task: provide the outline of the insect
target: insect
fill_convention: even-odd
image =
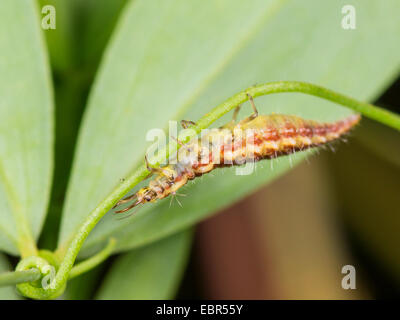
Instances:
[[[154,177],[148,185],[132,195],[120,200],[114,207],[133,201],[129,206],[116,212],[120,213],[125,212],[141,204],[158,200],[177,193],[177,191],[189,181],[194,179],[219,167],[244,164],[249,161],[258,161],[264,159],[270,159],[295,152],[322,145],[340,138],[359,122],[361,118],[359,114],[354,114],[342,120],[331,123],[322,123],[311,120],[305,120],[297,116],[276,114],[266,115],[259,115],[254,103],[252,96],[248,95],[253,111],[252,115],[238,122],[236,120],[240,105],[235,110],[232,121],[222,127],[213,130],[201,139],[194,139],[180,148],[176,163],[158,168],[151,167],[145,157],[147,168]],[[181,120],[182,127],[186,129],[195,124],[194,122]]]

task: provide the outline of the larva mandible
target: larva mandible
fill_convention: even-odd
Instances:
[[[153,168],[149,166],[146,158],[147,169],[156,176],[148,185],[129,197],[120,200],[114,207],[135,200],[132,204],[116,213],[126,212],[137,205],[162,199],[176,192],[190,180],[209,172],[218,167],[243,164],[250,160],[255,161],[269,159],[314,147],[322,145],[337,139],[347,132],[359,122],[361,118],[359,114],[354,114],[342,120],[332,123],[322,123],[311,120],[306,120],[296,116],[276,114],[266,115],[258,115],[252,96],[248,95],[253,109],[253,114],[246,119],[236,122],[239,105],[236,109],[232,121],[216,130],[211,131],[202,141],[221,141],[215,145],[211,145],[213,149],[200,147],[202,143],[199,138],[184,145],[178,156],[176,164],[172,164],[159,168]],[[249,140],[242,133],[247,130],[252,132],[251,148],[249,148]],[[194,122],[183,120],[181,124],[185,129]],[[219,161],[215,161],[215,156],[211,152],[217,148]],[[188,160],[186,153],[191,150],[192,159]],[[250,156],[249,149],[253,152]]]

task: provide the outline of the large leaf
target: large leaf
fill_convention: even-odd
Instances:
[[[91,95],[81,132],[63,217],[60,242],[67,241],[86,216],[110,191],[124,177],[143,160],[145,150],[149,143],[145,141],[146,131],[152,128],[167,128],[168,120],[196,119],[235,93],[253,84],[275,80],[302,80],[316,83],[369,101],[385,88],[400,68],[400,57],[397,53],[400,22],[396,17],[400,12],[400,4],[397,0],[379,1],[347,1],[357,9],[357,30],[343,30],[341,26],[343,0],[325,1],[313,0],[301,1],[257,0],[245,1],[219,0],[208,6],[202,1],[151,1],[135,0],[126,8],[106,53]],[[187,197],[181,199],[183,209],[175,204],[168,208],[168,200],[145,206],[130,219],[116,220],[112,214],[108,214],[90,236],[84,247],[94,247],[111,235],[119,237],[119,250],[139,246],[186,227],[240,198],[289,169],[289,157],[274,162],[274,170],[265,162],[258,165],[256,173],[250,176],[235,176],[235,169],[228,169],[213,176],[209,175],[184,189]],[[278,112],[294,114],[316,120],[336,120],[348,114],[348,110],[321,100],[297,94],[269,96],[257,99],[256,103],[262,113]]]
[[[126,0],[115,0],[111,1],[107,0],[87,0],[84,2],[78,0],[80,6],[78,9],[85,12],[83,18],[85,22],[84,31],[82,35],[82,53],[81,51],[82,59],[82,63],[91,70],[96,68],[101,56],[118,18],[121,11],[124,6],[128,1]]]
[[[20,299],[20,296],[17,294],[15,286],[10,286],[6,287],[0,287],[0,300],[15,300]],[[11,266],[8,261],[5,255],[0,254],[0,273],[5,272],[12,271]]]
[[[55,79],[55,98],[56,104],[55,120],[57,124],[55,134],[55,160],[54,181],[50,203],[49,213],[39,243],[40,247],[52,249],[56,246],[61,218],[62,207],[69,177],[75,146],[81,118],[86,102],[88,92],[97,66],[105,46],[122,7],[126,0],[67,0],[40,0],[41,6],[48,5],[53,5],[57,13],[57,26],[55,30],[50,30],[45,32]]]
[[[40,232],[46,212],[51,181],[52,167],[53,124],[52,103],[52,92],[48,64],[40,28],[40,19],[33,1],[1,0],[0,5],[0,249],[17,255],[17,247],[29,246],[32,237],[36,239]]]
[[[52,67],[55,72],[68,70],[69,67],[75,62],[74,59],[77,54],[74,50],[77,46],[74,46],[74,25],[76,22],[76,17],[74,14],[74,8],[75,0],[66,1],[64,0],[37,0],[42,17],[49,14],[49,10],[42,13],[42,9],[48,6],[54,7],[56,15],[56,29],[49,29],[45,31],[47,45]]]
[[[114,26],[116,20],[123,6],[128,0],[88,0],[84,1],[78,0],[37,0],[42,8],[49,5],[54,7],[56,11],[56,29],[46,32],[46,36],[53,69],[57,72],[61,71],[66,72],[66,77],[76,77],[78,74],[81,78],[87,77],[87,71],[92,72],[99,60],[104,47]],[[72,66],[76,68],[71,75]]]
[[[115,261],[108,273],[104,282],[97,295],[97,299],[172,299],[175,294],[186,263],[191,241],[192,232],[185,231],[167,238],[142,248],[134,250],[128,253],[124,254]]]

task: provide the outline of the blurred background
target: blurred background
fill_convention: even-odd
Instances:
[[[198,224],[195,228],[192,246],[185,271],[175,296],[180,299],[361,299],[400,297],[400,165],[400,133],[364,118],[361,125],[350,134],[348,143],[341,142],[333,146],[333,150],[322,150],[291,170],[274,182]],[[50,3],[57,8],[57,31],[45,33],[51,61],[55,91],[56,118],[55,171],[49,212],[39,243],[40,247],[54,249],[57,242],[61,214],[78,132],[90,89],[103,53],[118,20],[129,0],[39,0],[40,7]],[[94,270],[72,281],[64,298],[89,299],[96,297],[102,281],[119,255],[113,257]],[[393,79],[381,91],[380,97],[371,102],[400,114],[400,81],[398,64],[391,73]],[[356,270],[356,290],[344,290],[341,285],[344,275],[341,271],[344,265],[353,265]],[[293,61],[293,70],[302,62]],[[314,42],[310,35],[306,43]],[[292,23],[301,25],[301,20]],[[352,57],[355,61],[363,57]],[[342,5],[348,3],[337,1]]]

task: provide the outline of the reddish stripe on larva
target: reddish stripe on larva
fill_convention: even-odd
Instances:
[[[117,212],[124,212],[137,205],[162,199],[174,193],[189,181],[218,167],[222,167],[228,164],[242,164],[248,160],[248,147],[252,146],[252,162],[267,158],[272,158],[328,143],[339,138],[346,133],[360,121],[360,115],[355,114],[337,122],[329,123],[321,123],[310,120],[305,120],[297,116],[273,114],[271,115],[261,115],[254,118],[249,117],[235,124],[230,123],[210,133],[206,138],[213,142],[213,138],[222,137],[224,142],[217,146],[220,161],[216,162],[211,150],[207,150],[202,163],[192,163],[185,158],[185,152],[179,153],[178,160],[176,164],[166,166],[159,170],[148,186],[141,189],[134,195],[120,202],[116,205],[132,200],[137,199],[132,205]],[[188,142],[181,150],[197,150],[196,158],[200,160],[200,148],[195,147],[202,144],[200,140]],[[251,142],[243,133],[250,129],[253,134]]]

